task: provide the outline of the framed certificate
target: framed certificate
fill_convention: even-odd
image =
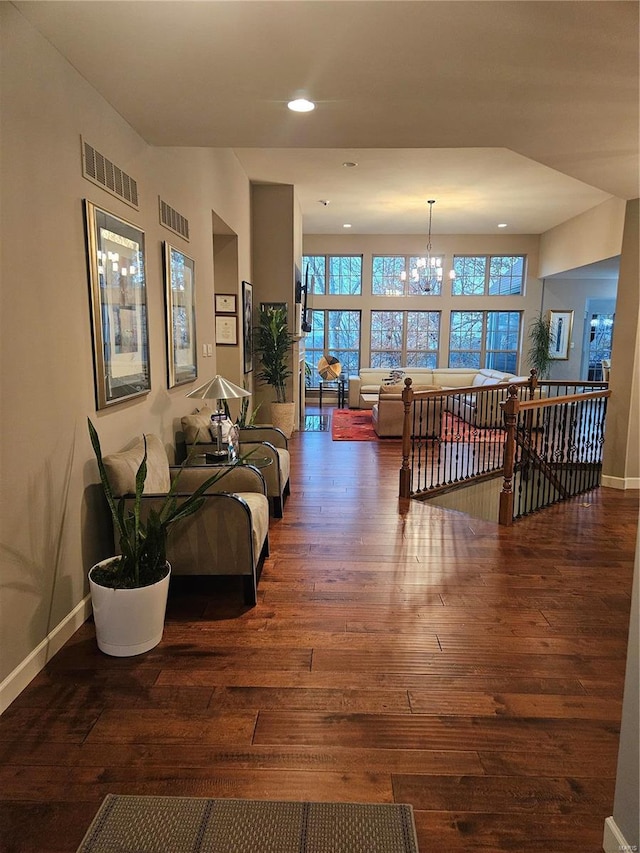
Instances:
[[[215,314],[237,314],[237,298],[235,294],[215,294]]]
[[[232,346],[238,344],[237,316],[216,316],[215,321],[216,345],[227,345]]]

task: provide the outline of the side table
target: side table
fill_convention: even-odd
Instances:
[[[334,386],[337,387],[337,400],[339,408],[344,408],[345,404],[345,381],[342,377],[337,379],[328,381],[320,380],[319,383],[319,407],[322,408],[323,390],[328,389],[333,389]]]

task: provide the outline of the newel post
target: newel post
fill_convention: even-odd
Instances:
[[[400,470],[399,493],[399,498],[409,498],[411,490],[411,472],[409,462],[411,451],[411,418],[414,393],[411,386],[412,382],[412,378],[408,377],[404,380],[404,387],[402,391],[402,397],[404,408],[402,440],[402,465]]]
[[[528,383],[529,381],[528,399],[530,400],[534,399],[539,380],[538,376],[538,372],[536,368],[531,368]]]
[[[513,488],[513,482],[515,458],[515,431],[518,417],[519,407],[518,390],[516,385],[510,385],[508,389],[508,399],[500,404],[504,414],[505,420],[506,437],[504,455],[504,476],[503,487],[500,495],[499,510],[499,523],[505,525],[511,525],[513,521],[513,507],[514,503]]]

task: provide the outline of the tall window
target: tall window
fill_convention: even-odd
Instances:
[[[525,270],[525,256],[520,255],[516,256],[474,256],[454,255],[454,262],[455,279],[452,285],[452,295],[518,295],[523,293]]]
[[[372,260],[372,295],[404,296],[423,295],[441,295],[441,280],[430,281],[423,258],[403,255],[379,256],[373,255]]]
[[[307,267],[310,281],[313,276],[313,285],[310,289],[310,293],[321,295],[360,295],[362,291],[362,255],[351,255],[339,256],[327,255],[310,256],[304,255],[303,260],[303,276],[306,276]]]
[[[440,312],[414,311],[371,311],[371,367],[437,367],[440,324]]]
[[[306,361],[311,367],[312,385],[316,385],[319,379],[317,372],[317,365],[321,357],[326,353],[336,357],[341,363],[343,377],[358,374],[360,366],[360,340],[361,318],[360,311],[326,310],[314,310],[312,312],[312,331],[305,337]]]
[[[516,373],[521,320],[520,312],[452,311],[451,315],[449,357],[449,367],[488,368],[512,373]]]

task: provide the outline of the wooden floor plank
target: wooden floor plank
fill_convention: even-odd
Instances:
[[[412,803],[419,841],[424,852],[596,853],[601,847],[604,817],[612,813],[639,493],[600,489],[506,527],[423,503],[397,500],[400,442],[333,442],[328,432],[293,435],[291,491],[281,519],[271,519],[269,556],[264,567],[256,608],[244,605],[240,578],[172,578],[164,640],[155,650],[134,658],[109,658],[97,651],[92,621],[84,624],[0,718],[0,850],[4,853],[73,853],[106,792]]]

